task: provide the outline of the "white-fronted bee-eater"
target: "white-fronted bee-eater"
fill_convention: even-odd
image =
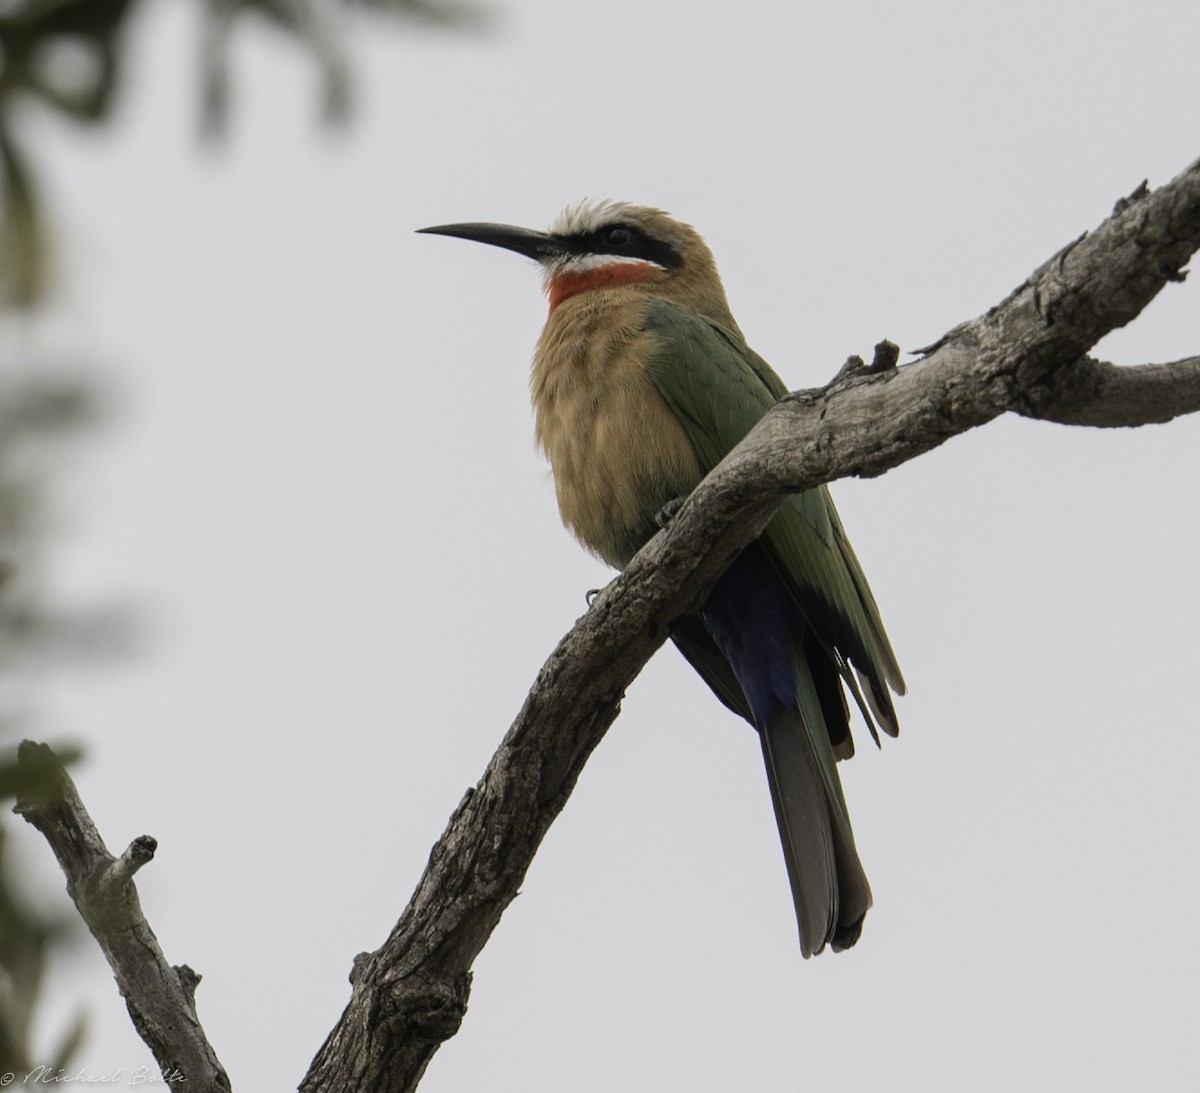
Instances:
[[[550,460],[562,521],[587,548],[620,569],[657,530],[661,510],[690,492],[787,390],[775,373],[747,344],[729,309],[711,252],[696,231],[655,209],[617,202],[581,203],[566,210],[547,233],[488,223],[463,223],[422,229],[506,248],[539,262],[551,308],[533,360],[531,387],[538,443]],[[873,597],[825,487],[793,495],[719,580],[701,611],[674,628],[673,641],[723,702],[758,730],[795,905],[803,954],[848,948],[857,940],[872,896],[855,844],[836,764],[853,753],[847,692],[854,697],[872,734],[898,732],[889,688],[903,694],[904,682]]]

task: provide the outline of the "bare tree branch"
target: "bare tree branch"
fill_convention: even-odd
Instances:
[[[137,838],[118,859],[110,854],[79,796],[73,781],[48,745],[24,741],[18,751],[19,766],[46,791],[20,796],[14,810],[39,830],[48,841],[66,877],[68,891],[110,963],[136,1030],[153,1052],[163,1078],[172,1089],[227,1093],[231,1085],[200,1025],[194,1006],[194,993],[200,977],[187,966],[169,966],[141,910],[132,875],[155,856],[156,841],[147,835]]]
[[[1200,410],[1200,358],[1123,368],[1087,356],[1100,337],[1134,319],[1166,283],[1183,279],[1183,268],[1200,245],[1200,167],[1200,161],[1156,192],[1140,186],[1097,230],[1070,243],[987,314],[953,329],[911,364],[896,368],[896,347],[881,342],[870,367],[853,358],[825,388],[793,393],[779,403],[693,493],[674,518],[600,594],[547,661],[484,776],[464,797],[435,847],[408,907],[381,948],[354,961],[352,999],[301,1084],[308,1093],[379,1093],[414,1089],[438,1045],[457,1031],[466,1009],[473,962],[515,895],[547,829],[564,805],[588,757],[617,715],[623,692],[680,618],[698,607],[723,569],[763,528],[785,495],[850,475],[875,476],[1005,412],[1073,424],[1132,427]],[[22,799],[16,808],[51,842],[81,914],[107,954],[136,1027],[172,1084],[193,1089],[228,1091],[229,1081],[202,1033],[194,1007],[195,972],[168,966],[140,909],[131,876],[155,853],[153,839],[138,839],[118,860],[109,854],[65,772],[45,745],[24,744],[20,761],[53,770],[56,792]]]
[[[1007,411],[1058,422],[1108,426],[1156,423],[1200,408],[1200,366],[1196,359],[1124,369],[1087,357],[1102,336],[1131,321],[1168,282],[1182,280],[1184,267],[1200,244],[1200,162],[1152,194],[1144,184],[1118,203],[1111,218],[1055,255],[989,313],[956,327],[909,366],[889,367],[895,355],[878,349],[873,366],[850,363],[828,387],[784,398],[694,492],[673,520],[599,596],[546,662],[516,720],[477,786],[467,792],[434,850],[410,903],[382,948],[355,961],[352,999],[300,1087],[307,1092],[413,1090],[440,1043],[458,1030],[467,1002],[473,961],[518,889],[542,837],[565,803],[587,758],[616,716],[625,689],[681,616],[699,605],[722,570],[760,532],[785,494],[844,477],[877,475]]]
[[[1087,357],[1078,362],[1073,375],[1066,369],[1067,382],[1054,398],[1035,396],[1031,403],[1036,412],[1028,415],[1064,424],[1100,427],[1128,427],[1165,422],[1200,409],[1200,355],[1170,363],[1121,366]]]

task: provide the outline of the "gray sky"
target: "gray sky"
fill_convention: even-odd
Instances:
[[[347,1000],[351,958],[385,939],[461,792],[478,778],[543,660],[608,573],[560,528],[547,469],[533,450],[526,367],[545,311],[535,270],[514,255],[411,231],[455,219],[542,225],[583,195],[655,203],[700,228],[717,254],[734,311],[751,342],[793,386],[817,385],[884,336],[911,350],[988,308],[1145,178],[1160,185],[1199,155],[1195,66],[1200,10],[1193,0],[1141,4],[1016,2],[989,9],[946,3],[808,5],[508,0],[504,32],[491,40],[371,30],[352,35],[359,105],[348,133],[319,133],[310,61],[264,27],[239,36],[235,124],[222,153],[195,141],[195,29],[183,4],[148,10],[118,132],[96,138],[30,118],[59,222],[64,274],[58,316],[38,344],[103,359],[120,408],[63,485],[75,506],[53,570],[63,599],[134,598],[149,618],[150,648],[125,667],[49,672],[36,695],[45,735],[87,743],[78,785],[112,848],[152,832],[161,849],[138,883],[167,958],[200,970],[199,1013],[238,1090],[293,1088]],[[913,693],[900,704],[903,735],[841,768],[876,903],[855,951],[803,961],[756,741],[668,648],[643,673],[481,959],[464,1029],[434,1059],[423,1090],[799,1089],[1008,1090],[1180,1088],[1195,1079],[1197,762],[1197,421],[1103,434],[1003,419],[874,481],[837,484],[838,505],[876,592]],[[42,1042],[81,1005],[94,1015],[81,1063],[92,1073],[148,1064],[96,947],[83,944],[52,981]],[[1200,349],[1200,286],[1174,286],[1100,352],[1124,364],[1178,358]],[[61,890],[46,848],[26,829],[13,832],[24,860]]]

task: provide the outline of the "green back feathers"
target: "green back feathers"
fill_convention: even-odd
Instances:
[[[899,729],[887,685],[903,694],[904,683],[875,602],[825,487],[792,495],[768,525],[763,537],[771,556],[806,620],[830,649],[874,736],[875,725],[894,736]],[[649,361],[650,377],[691,441],[704,473],[710,471],[787,391],[782,382],[766,362],[746,346],[740,336],[666,301],[656,300],[645,305],[643,330],[652,336],[657,349]],[[852,664],[863,687],[857,684],[848,665]]]

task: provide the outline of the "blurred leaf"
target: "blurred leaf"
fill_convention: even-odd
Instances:
[[[79,661],[126,655],[137,641],[136,613],[119,604],[65,609],[46,604],[40,564],[48,534],[49,484],[81,428],[98,418],[102,408],[94,387],[78,376],[35,380],[26,379],[0,384],[0,659],[11,677],[14,667],[23,662]]]
[[[371,9],[382,13],[460,30],[482,32],[493,28],[497,17],[497,8],[492,4],[470,0],[345,0],[350,6]]]
[[[23,760],[19,764],[15,752],[0,759],[0,800],[17,797],[39,800],[55,800],[61,793],[61,775],[63,767],[78,760],[82,753],[78,748],[58,746],[53,752],[29,748]],[[0,850],[3,845],[3,832],[0,828]],[[4,901],[5,895],[0,890],[0,903]]]
[[[65,113],[86,121],[95,121],[107,114],[115,90],[117,65],[116,38],[132,6],[132,0],[27,0],[21,3],[8,2],[0,16],[0,46],[3,50],[3,71],[0,75],[0,109],[7,107],[12,93],[26,92],[42,98]]]
[[[47,241],[33,175],[15,136],[13,104],[23,98],[38,102],[63,116],[85,124],[99,124],[110,116],[122,69],[121,36],[138,6],[135,0],[0,0],[0,163],[3,194],[0,213],[0,307],[29,309],[45,295],[47,280]],[[216,136],[227,130],[231,100],[230,43],[233,29],[240,16],[258,17],[282,29],[312,52],[322,78],[321,108],[327,122],[342,122],[349,114],[351,98],[349,70],[344,48],[343,19],[354,9],[462,30],[486,30],[495,9],[477,0],[199,0],[203,17],[201,123],[205,135]]]
[[[297,38],[313,52],[324,81],[322,100],[325,120],[339,123],[348,117],[351,97],[348,66],[343,45],[342,21],[347,12],[357,9],[460,30],[485,30],[492,22],[493,7],[475,0],[201,0],[206,5],[202,125],[207,136],[221,134],[227,126],[230,100],[229,42],[235,19],[243,15],[258,16]]]
[[[80,1012],[64,1034],[58,1046],[52,1054],[49,1069],[49,1073],[56,1073],[66,1069],[84,1041],[87,1031],[87,1016],[86,1012]]]
[[[95,391],[82,379],[67,378],[12,384],[0,389],[0,445],[4,444],[4,438],[20,431],[56,431],[76,429],[94,419],[98,412],[98,402]]]
[[[3,169],[3,201],[0,212],[0,306],[27,308],[40,298],[44,286],[46,257],[41,223],[28,173],[4,122],[0,115],[0,165]]]
[[[13,899],[6,851],[5,832],[0,827],[0,1074],[16,1074],[28,1072],[31,1063],[32,1049],[30,1034],[33,1016],[46,967],[48,948],[63,935],[65,924],[48,922],[28,912]],[[57,1056],[68,1060],[83,1033],[83,1022],[80,1016],[62,1037]]]
[[[21,112],[29,103],[51,116],[94,127],[111,117],[126,64],[122,37],[139,5],[136,0],[0,0],[0,323],[12,310],[32,308],[45,297],[49,282],[48,232]],[[97,406],[92,385],[76,380],[15,384],[7,367],[0,371],[0,663],[10,681],[19,656],[84,658],[126,649],[134,636],[130,613],[119,607],[81,611],[46,608],[40,568],[45,552],[49,485],[55,468],[52,442],[68,436],[95,415]],[[203,121],[210,134],[226,127],[230,105],[229,45],[233,26],[243,14],[272,23],[312,53],[321,76],[323,111],[328,121],[344,120],[350,107],[350,82],[342,22],[355,9],[459,29],[482,29],[491,9],[473,0],[198,0],[203,18]],[[30,1029],[50,947],[61,939],[62,928],[26,911],[16,897],[0,826],[0,1075],[27,1073],[31,1060]],[[59,792],[58,764],[32,762],[18,767],[14,756],[0,755],[0,798],[43,797]],[[85,1032],[82,1016],[63,1033],[50,1072],[66,1066]],[[0,708],[0,728],[17,720],[11,709]],[[67,763],[80,755],[74,750],[60,754]],[[11,695],[0,691],[0,700],[12,705]]]
[[[45,237],[32,175],[13,134],[13,105],[21,97],[41,101],[63,115],[91,124],[106,116],[112,103],[117,71],[116,36],[132,5],[132,0],[10,0],[0,8],[0,165],[3,169],[3,200],[0,217],[0,306],[27,308],[38,302],[45,290],[47,261]]]
[[[344,121],[349,111],[349,78],[337,16],[342,5],[328,0],[204,0],[206,13],[204,46],[202,126],[208,136],[221,134],[227,128],[230,101],[229,42],[235,19],[246,14],[260,16],[298,38],[313,51],[323,77],[323,111],[327,121]]]

